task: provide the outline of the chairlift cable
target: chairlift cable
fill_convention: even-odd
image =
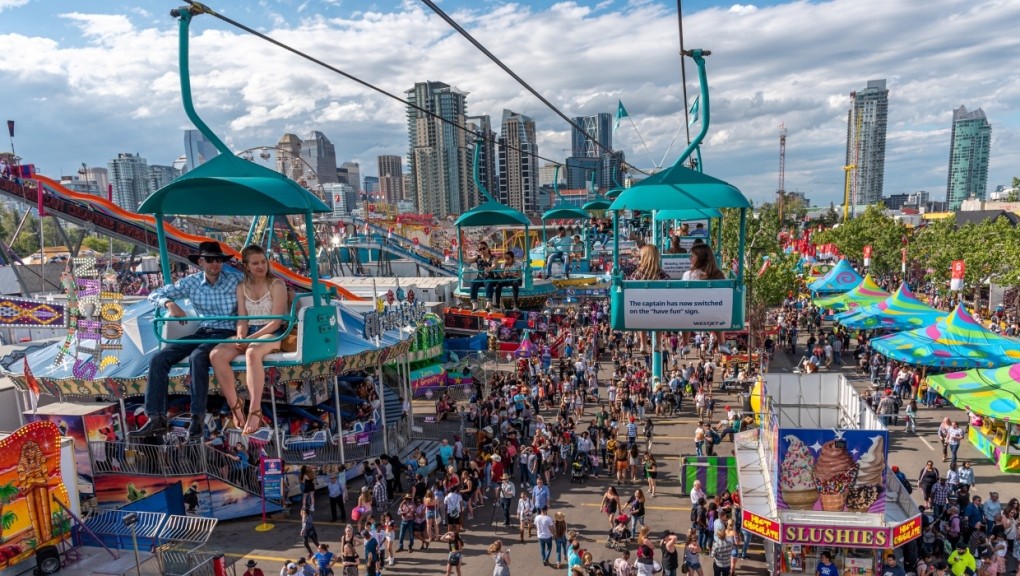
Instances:
[[[217,12],[205,5],[195,0],[182,0],[191,6],[193,14],[208,14],[226,23],[274,45],[299,57],[342,76],[378,93],[388,97],[468,134],[494,144],[498,144],[498,139],[494,134],[492,138],[486,138],[464,126],[458,124],[418,105],[409,102],[404,98],[375,85],[352,74],[344,71],[302,51],[233,19]],[[503,143],[502,147],[507,150],[511,150],[524,154],[532,154],[536,158],[554,164],[562,165],[562,162],[526,151],[516,146]],[[629,166],[635,170],[639,169]]]

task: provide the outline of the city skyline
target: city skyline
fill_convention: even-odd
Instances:
[[[964,105],[954,110],[951,135],[946,198],[946,202],[950,209],[956,209],[966,199],[972,196],[982,200],[987,199],[988,189],[988,175],[989,157],[992,128],[983,110],[979,108],[969,112]]]
[[[1020,18],[1020,4],[950,0],[910,7],[876,0],[734,4],[706,0],[685,4],[685,46],[712,49],[708,62],[713,117],[703,155],[707,172],[733,183],[758,202],[775,196],[779,123],[787,126],[786,190],[805,193],[821,205],[842,199],[848,94],[869,78],[887,78],[890,93],[884,195],[946,187],[952,111],[964,102],[994,119],[988,185],[1008,184],[1020,164],[1020,94],[1006,54],[1015,53],[1020,43],[1005,23]],[[0,45],[10,57],[0,64],[6,88],[5,117],[18,121],[17,153],[51,176],[76,173],[79,164],[102,165],[121,150],[135,150],[154,164],[169,165],[181,154],[181,131],[193,128],[181,110],[176,75],[176,25],[163,10],[148,12],[128,2],[113,0],[97,15],[68,0],[30,1],[0,8],[11,33],[0,35]],[[640,168],[671,163],[686,143],[677,51],[675,4],[662,0],[643,2],[485,4],[484,8],[453,0],[444,8],[571,118],[613,111],[621,100],[631,115],[614,134],[615,147]],[[369,176],[380,154],[408,154],[404,107],[210,19],[196,18],[193,28],[192,76],[198,112],[233,151],[266,145],[286,132],[304,135],[317,129],[333,140],[338,158],[360,163]],[[222,0],[216,8],[396,94],[424,78],[438,78],[471,93],[471,114],[494,114],[506,107],[534,118],[543,155],[563,162],[570,147],[571,127],[544,107],[423,6],[385,1],[366,13],[352,6],[322,4],[303,11],[273,0],[259,9],[236,0]],[[696,95],[696,76],[688,60],[688,99]],[[325,54],[315,47],[336,45],[350,48]]]

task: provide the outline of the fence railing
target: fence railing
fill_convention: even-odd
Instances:
[[[205,445],[195,444],[157,445],[120,442],[90,441],[89,446],[92,455],[93,469],[96,474],[109,473],[150,476],[183,476],[199,474],[205,471],[204,459],[202,453],[205,449]]]

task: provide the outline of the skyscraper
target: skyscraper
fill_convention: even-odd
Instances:
[[[466,120],[469,131],[468,140],[471,156],[469,163],[469,170],[471,170],[470,192],[470,199],[472,207],[483,202],[483,196],[474,180],[475,164],[474,153],[475,145],[479,147],[477,172],[479,181],[491,195],[496,196],[498,192],[499,179],[496,169],[496,135],[492,129],[490,116],[486,115],[468,117]]]
[[[590,186],[592,173],[595,172],[595,188],[613,188],[613,171],[617,171],[617,178],[621,177],[619,173],[622,165],[622,156],[612,153],[612,115],[608,113],[599,113],[592,116],[575,117],[571,120],[583,129],[572,128],[572,156],[566,159],[565,173],[567,189],[582,189]]]
[[[511,207],[529,214],[533,214],[539,212],[538,197],[538,150],[535,134],[535,124],[532,118],[504,109],[499,145],[500,186],[498,200]]]
[[[953,111],[953,119],[946,200],[949,210],[954,211],[958,209],[963,201],[971,196],[982,200],[986,199],[991,132],[991,127],[981,107],[969,113],[964,105]]]
[[[139,204],[150,194],[149,183],[149,172],[147,161],[136,154],[124,153],[119,153],[118,157],[109,161],[108,166],[110,182],[113,187],[113,201],[117,206],[133,212],[137,211]]]
[[[210,142],[205,137],[199,130],[185,130],[184,139],[185,155],[186,159],[184,171],[189,172],[202,164],[215,157],[219,154],[219,150]]]
[[[406,92],[408,105],[407,114],[409,141],[409,166],[411,188],[407,193],[415,198],[418,211],[441,218],[451,215],[458,215],[471,208],[469,192],[470,173],[470,153],[465,133],[466,93],[441,82],[428,81],[415,84],[414,88]],[[443,121],[421,111],[419,107],[441,117]]]
[[[337,169],[337,177],[339,182],[347,183],[354,188],[355,192],[362,193],[361,173],[360,164],[356,162],[343,162]]]
[[[300,155],[302,159],[310,165],[317,175],[319,184],[332,183],[338,182],[336,153],[334,146],[324,134],[318,131],[313,131],[306,139],[302,141]],[[309,185],[314,184],[309,181]]]
[[[107,194],[109,182],[109,173],[107,168],[95,167],[86,167],[83,178],[95,183],[96,187],[99,191],[99,195],[105,198]]]
[[[884,166],[888,117],[888,98],[889,92],[886,86],[886,80],[868,80],[866,89],[850,93],[851,107],[848,114],[845,166],[855,166],[850,172],[850,206],[874,204],[882,199],[884,180]]]
[[[290,133],[285,133],[277,143],[277,147],[284,152],[276,151],[276,171],[295,181],[301,180],[304,176],[304,168],[303,163],[298,159],[301,157],[302,143],[301,139],[297,135]]]
[[[406,193],[404,187],[404,176],[402,170],[402,157],[395,155],[380,155],[378,161],[379,187],[387,203],[394,204],[399,201],[406,199]]]
[[[172,166],[156,165],[149,165],[149,190],[155,192],[169,183],[181,175],[179,171]]]

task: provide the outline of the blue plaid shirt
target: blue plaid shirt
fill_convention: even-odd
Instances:
[[[167,302],[173,300],[190,299],[197,316],[237,316],[237,287],[243,280],[243,275],[235,269],[225,266],[215,284],[209,284],[206,280],[204,271],[184,277],[172,285],[165,285],[155,290],[148,296],[148,300],[158,308],[163,309]],[[204,321],[200,323],[200,328],[235,330],[237,322],[226,320]]]

